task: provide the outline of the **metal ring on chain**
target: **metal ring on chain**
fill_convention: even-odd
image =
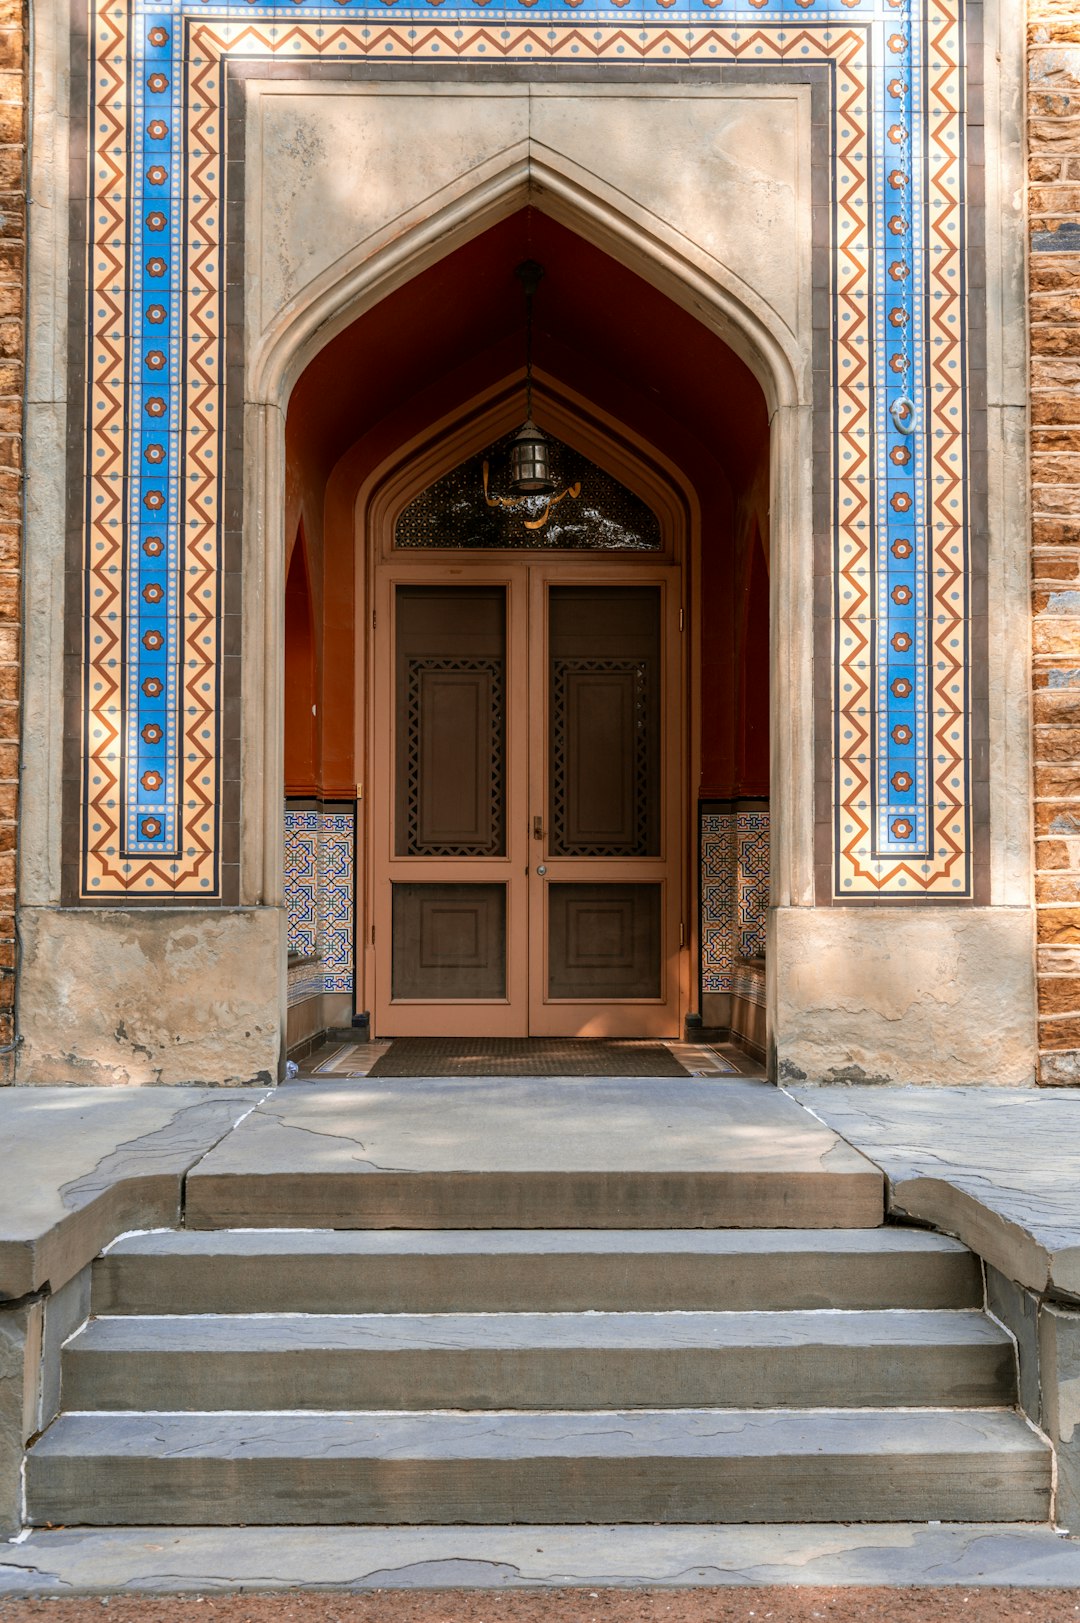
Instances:
[[[905,396],[896,399],[891,402],[889,409],[895,429],[902,434],[911,434],[915,427],[915,409],[913,401],[909,397]]]

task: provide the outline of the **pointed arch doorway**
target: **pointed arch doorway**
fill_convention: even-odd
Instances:
[[[289,1050],[357,1021],[376,1035],[679,1036],[690,1014],[716,1035],[747,1030],[759,1054],[764,1042],[764,926],[769,878],[770,422],[762,388],[736,354],[702,324],[601,249],[528,208],[481,234],[362,313],[309,362],[290,395],[286,428],[285,534],[305,536],[314,637],[311,702],[314,724],[312,785],[286,740],[286,897],[289,919]],[[490,495],[510,491],[500,443],[522,422],[524,327],[514,266],[533,254],[548,268],[536,337],[537,418],[544,432],[607,479],[617,518],[635,501],[658,533],[647,544],[605,545],[573,531],[582,511],[567,497],[529,537],[494,539],[460,531],[461,516],[489,515],[481,469],[488,460]],[[610,539],[613,513],[590,501],[603,532]],[[572,461],[558,488],[577,482]],[[405,536],[418,514],[428,528]]]
[[[683,596],[679,539],[635,493],[567,444],[553,442],[557,498],[534,497],[509,509],[487,494],[489,478],[504,481],[509,436],[471,457],[401,507],[392,521],[380,503],[375,522],[369,822],[373,1030],[380,1035],[676,1037],[681,1029],[680,951],[686,940],[685,882]]]

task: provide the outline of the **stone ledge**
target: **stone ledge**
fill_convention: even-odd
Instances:
[[[130,1228],[172,1226],[180,1220],[182,1181],[188,1170],[266,1094],[252,1091],[196,1088],[42,1088],[0,1091],[0,1140],[5,1146],[3,1213],[0,1223],[0,1301],[18,1299],[49,1286],[55,1292],[119,1234]]]
[[[954,1235],[1012,1280],[1040,1294],[1080,1301],[1080,1088],[1060,1088],[1049,1091],[1016,1088],[835,1086],[807,1084],[789,1088],[790,1094],[882,1169],[887,1180],[888,1210]]]

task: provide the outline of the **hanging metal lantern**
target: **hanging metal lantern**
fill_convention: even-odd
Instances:
[[[518,432],[511,446],[510,459],[511,484],[514,491],[520,494],[545,494],[553,491],[554,483],[551,475],[549,443],[530,417]]]

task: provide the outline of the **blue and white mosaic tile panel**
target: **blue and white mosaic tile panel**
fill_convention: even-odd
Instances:
[[[288,954],[318,961],[314,964],[293,965],[289,973],[289,1004],[327,992],[353,992],[354,976],[355,817],[353,811],[331,812],[285,808],[285,895],[288,912]]]
[[[701,866],[701,988],[703,992],[736,993],[741,959],[764,956],[769,894],[769,812],[761,810],[749,812],[701,812],[700,817]]]

